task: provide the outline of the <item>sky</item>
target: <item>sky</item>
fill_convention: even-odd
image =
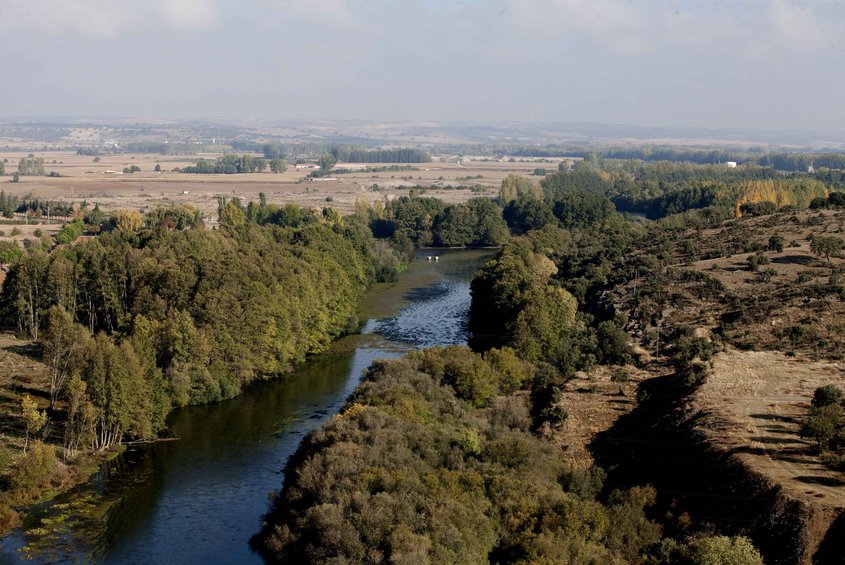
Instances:
[[[0,118],[54,116],[80,117],[326,119],[393,121],[457,121],[594,122],[644,125],[819,130],[845,130],[845,1],[831,0],[275,0],[0,0]]]

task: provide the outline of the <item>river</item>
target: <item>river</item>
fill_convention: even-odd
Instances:
[[[475,271],[493,254],[489,251],[439,250],[420,252],[397,283],[377,285],[363,300],[358,316],[364,321],[361,333],[337,340],[330,352],[313,359],[288,376],[250,386],[237,398],[216,404],[178,409],[168,419],[169,433],[178,440],[131,448],[103,467],[87,483],[27,511],[23,526],[0,541],[0,560],[9,562],[60,563],[260,563],[262,559],[249,548],[248,539],[260,529],[262,515],[269,509],[269,493],[282,487],[282,469],[305,435],[335,414],[358,384],[362,371],[378,358],[395,357],[415,348],[467,343],[466,321],[470,300],[469,283]],[[427,255],[439,255],[439,262],[425,260]]]

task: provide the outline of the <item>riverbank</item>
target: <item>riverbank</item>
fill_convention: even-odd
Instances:
[[[261,517],[267,510],[267,494],[279,486],[279,472],[306,434],[335,413],[355,388],[361,372],[377,358],[394,357],[418,347],[447,343],[466,342],[465,317],[469,302],[469,279],[489,256],[489,251],[443,251],[439,262],[414,261],[395,283],[378,283],[365,296],[357,312],[363,324],[361,333],[342,337],[325,354],[316,356],[282,379],[256,383],[244,389],[240,396],[220,403],[177,409],[168,419],[168,429],[179,441],[133,447],[106,465],[87,482],[47,503],[30,508],[22,526],[0,542],[0,556],[15,558],[18,549],[29,548],[25,554],[38,564],[64,560],[137,562],[176,560],[187,563],[209,561],[260,562],[246,542],[260,526]],[[66,510],[74,500],[86,501],[79,511]],[[438,336],[426,331],[433,327],[441,331]]]
[[[49,406],[49,376],[47,366],[41,361],[38,348],[31,342],[20,339],[8,332],[0,332],[0,366],[4,367],[0,375],[0,420],[3,432],[0,436],[0,477],[4,483],[0,495],[0,536],[20,525],[19,509],[27,505],[37,504],[51,499],[61,493],[87,480],[102,463],[116,456],[122,448],[102,454],[89,454],[67,461],[56,460],[46,471],[31,463],[37,460],[34,452],[43,449],[41,442],[49,449],[62,440],[51,433],[49,424],[44,435],[27,439],[21,416],[21,404],[24,397],[32,399],[39,410],[46,412]],[[28,443],[30,462],[24,457],[25,443]]]

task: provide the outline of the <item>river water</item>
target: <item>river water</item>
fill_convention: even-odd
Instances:
[[[362,333],[339,339],[328,353],[312,360],[288,377],[252,385],[237,398],[217,404],[176,410],[168,420],[170,434],[179,440],[130,449],[104,467],[85,484],[46,503],[28,509],[23,526],[0,541],[0,561],[47,563],[261,563],[261,559],[249,549],[248,540],[260,528],[262,515],[269,509],[269,493],[282,487],[282,469],[305,435],[337,412],[358,383],[363,370],[378,358],[395,357],[415,348],[467,343],[466,320],[470,302],[469,283],[474,273],[492,253],[488,251],[421,251],[397,283],[377,285],[363,301],[359,314],[364,323]],[[439,262],[427,262],[426,255],[440,255]]]

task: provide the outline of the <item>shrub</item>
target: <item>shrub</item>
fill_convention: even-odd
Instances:
[[[777,271],[773,269],[769,268],[762,271],[757,271],[757,275],[760,281],[764,282],[768,282],[777,275]]]
[[[36,440],[19,462],[11,477],[11,483],[14,489],[30,489],[43,488],[48,482],[55,470],[57,462],[54,446]]]
[[[758,202],[748,203],[741,205],[740,209],[742,213],[751,216],[759,216],[773,214],[778,211],[777,206],[774,202],[766,201]]]
[[[491,410],[489,418],[492,426],[496,427],[513,429],[521,431],[529,431],[531,424],[531,419],[528,405],[525,398],[516,396],[507,396],[499,399]]]
[[[842,404],[845,393],[841,388],[835,385],[830,384],[817,388],[814,392],[813,398],[811,403],[813,407],[819,408],[830,405]]]
[[[628,336],[622,328],[620,324],[613,320],[608,320],[599,323],[596,334],[598,344],[599,362],[606,364],[626,364],[630,362],[631,358],[631,347]]]
[[[815,407],[811,408],[809,416],[807,420],[802,427],[802,435],[813,439],[816,441],[818,449],[822,452],[835,447],[842,441],[843,423],[843,408],[837,404],[832,404],[817,408]]]
[[[687,368],[694,360],[709,361],[712,357],[714,351],[714,347],[711,341],[705,338],[696,336],[689,329],[685,329],[677,339],[675,343],[673,362],[679,369]]]
[[[21,248],[13,242],[4,241],[0,241],[0,264],[10,264],[16,262],[22,256],[23,252]]]
[[[612,374],[611,378],[611,382],[618,383],[622,383],[627,382],[630,378],[629,374],[626,370],[622,369],[618,369]]]
[[[568,412],[564,407],[557,405],[552,405],[543,409],[541,413],[541,418],[546,421],[553,427],[559,427],[565,422],[568,417]]]
[[[85,227],[81,219],[78,218],[73,221],[64,225],[61,231],[57,234],[56,239],[57,243],[62,244],[66,244],[71,242],[78,238],[84,231]]]
[[[485,354],[484,358],[493,368],[499,374],[499,389],[504,394],[508,394],[523,387],[523,385],[531,380],[535,368],[529,363],[522,361],[518,356],[515,350],[509,347],[504,347],[500,349],[492,349]]]
[[[453,387],[458,397],[467,401],[475,407],[485,407],[491,404],[497,393],[497,376],[488,363],[470,353],[473,357],[465,356],[447,360],[444,370],[443,382]]]
[[[472,428],[468,428],[463,431],[460,442],[460,448],[465,455],[475,456],[481,454],[481,444],[480,439],[476,430]]]
[[[642,509],[653,502],[653,489],[635,489],[614,495],[611,507],[596,501],[605,474],[600,469],[570,470],[563,465],[558,448],[514,426],[497,424],[496,419],[519,421],[526,417],[523,397],[500,399],[489,409],[474,410],[456,400],[455,391],[442,380],[452,359],[473,355],[463,348],[438,348],[412,353],[404,359],[380,361],[373,366],[343,412],[307,437],[286,471],[286,481],[261,534],[253,540],[267,560],[274,562],[508,563],[523,562],[552,563],[636,563],[643,547],[655,543],[660,527],[646,518]]]
[[[748,538],[741,536],[731,538],[724,536],[716,536],[707,538],[703,538],[691,544],[691,564],[696,565],[763,565],[763,559],[759,552]]]

